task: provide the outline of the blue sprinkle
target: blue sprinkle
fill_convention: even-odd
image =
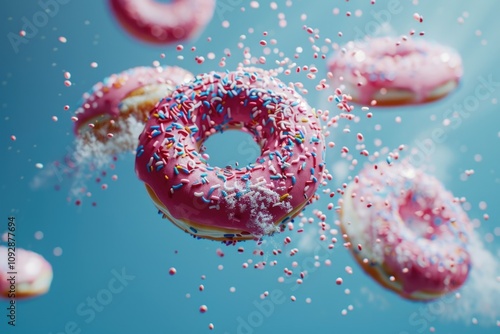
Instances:
[[[208,197],[210,197],[212,194],[217,188],[214,186],[212,186],[209,190],[207,196]]]
[[[183,185],[183,183],[179,183],[179,184],[174,185],[171,187],[175,190],[180,189]]]

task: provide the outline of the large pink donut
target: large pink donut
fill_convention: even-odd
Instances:
[[[351,244],[351,248],[355,257],[365,271],[383,286],[396,292],[404,298],[415,300],[431,300],[457,289],[466,281],[471,265],[471,259],[468,249],[468,239],[472,231],[472,226],[465,212],[438,180],[405,162],[392,165],[366,166],[355,181],[346,188],[341,205],[341,227]]]
[[[112,12],[116,17],[121,25],[132,35],[141,40],[158,44],[166,44],[193,38],[201,29],[205,27],[212,18],[215,8],[216,0],[172,0],[171,3],[161,3],[157,1],[149,0],[109,0]]]
[[[319,121],[314,111],[296,91],[262,70],[239,69],[235,72],[221,73],[213,72],[197,76],[192,82],[181,86],[169,97],[163,99],[152,112],[143,132],[140,136],[136,159],[136,173],[144,183],[157,208],[177,226],[196,237],[224,241],[228,243],[248,239],[255,239],[279,231],[279,225],[289,221],[300,212],[313,196],[322,179],[324,147]],[[256,161],[242,168],[222,168],[209,166],[200,153],[200,147],[210,134],[236,128],[249,132],[261,147],[261,155]]]
[[[443,98],[457,87],[463,71],[461,58],[457,52],[450,48],[439,44],[423,40],[411,39],[403,41],[390,37],[381,37],[358,41],[352,41],[341,47],[328,62],[328,66],[334,87],[344,86],[343,92],[351,95],[354,102],[367,105],[374,99],[379,106],[415,104],[429,102]]]
[[[149,112],[160,99],[174,90],[176,86],[190,80],[194,77],[190,72],[179,67],[172,66],[158,67],[145,67],[141,66],[129,69],[117,74],[113,74],[94,85],[90,91],[83,94],[81,106],[75,111],[74,133],[80,136],[91,136],[102,142],[106,142],[108,133],[116,134],[121,131],[119,121],[133,116],[139,123],[144,124]],[[134,141],[133,147],[125,147],[125,149],[136,149],[136,137]]]
[[[12,249],[4,246],[0,246],[0,298],[13,299],[14,297],[18,299],[38,296],[44,294],[49,290],[53,276],[52,267],[42,256],[34,252],[18,248],[15,249],[15,260],[8,261],[9,257],[12,257]],[[9,262],[14,263],[12,268]],[[16,274],[10,274],[10,272],[16,272]],[[9,279],[14,276],[14,280]]]

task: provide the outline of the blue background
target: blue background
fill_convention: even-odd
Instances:
[[[330,200],[326,195],[305,211],[306,217],[315,217],[315,223],[305,225],[302,235],[294,231],[267,238],[261,247],[249,241],[235,247],[204,240],[195,240],[158,216],[142,184],[135,176],[133,154],[119,155],[114,170],[107,166],[97,171],[83,171],[84,183],[92,197],[73,195],[73,178],[52,165],[74,149],[71,117],[83,92],[110,74],[158,60],[163,65],[179,65],[195,73],[215,70],[227,47],[231,52],[225,68],[232,69],[244,58],[239,41],[258,59],[265,51],[258,41],[276,39],[278,43],[269,47],[276,48],[299,66],[314,65],[319,69],[316,80],[308,80],[303,73],[280,77],[283,81],[303,82],[308,91],[306,98],[311,105],[334,114],[339,111],[326,99],[333,91],[316,91],[315,86],[327,73],[325,60],[314,59],[308,33],[302,29],[303,24],[320,30],[317,46],[326,45],[325,37],[340,44],[374,31],[381,21],[387,21],[398,35],[408,34],[410,30],[425,31],[425,37],[452,46],[462,54],[465,72],[461,86],[446,99],[423,106],[372,110],[375,116],[368,120],[358,106],[354,113],[360,116],[359,122],[340,120],[338,128],[330,128],[336,147],[327,151],[327,164],[335,179],[324,188],[335,189],[355,175],[358,169],[348,169],[350,162],[340,154],[341,146],[348,146],[360,165],[370,160],[358,154],[355,133],[362,132],[370,154],[379,149],[381,161],[386,157],[383,147],[393,150],[402,144],[414,149],[437,128],[445,129],[447,139],[431,148],[424,165],[457,196],[466,196],[466,207],[478,234],[494,257],[493,266],[498,270],[499,226],[500,207],[497,194],[500,182],[498,165],[500,135],[498,107],[499,86],[455,128],[443,127],[443,113],[473,95],[481,77],[500,81],[498,64],[500,3],[489,1],[440,1],[418,4],[407,1],[390,1],[398,11],[392,13],[382,0],[371,6],[369,1],[293,1],[292,7],[278,0],[278,10],[271,10],[267,1],[262,1],[258,9],[251,8],[247,1],[219,0],[217,10],[209,26],[197,39],[184,43],[184,51],[177,52],[175,46],[162,47],[146,44],[129,37],[113,20],[104,1],[69,1],[59,7],[42,27],[15,50],[8,37],[11,32],[17,35],[23,24],[23,17],[30,21],[42,9],[37,1],[2,1],[0,21],[0,150],[1,154],[0,203],[0,233],[6,229],[8,215],[17,217],[17,245],[43,254],[53,266],[54,278],[50,294],[18,304],[16,328],[7,326],[5,302],[0,303],[0,333],[69,333],[75,325],[83,333],[207,333],[209,322],[215,325],[214,333],[428,333],[434,328],[437,333],[498,333],[498,302],[492,305],[494,316],[489,319],[477,311],[481,300],[463,297],[458,307],[472,309],[459,319],[448,319],[444,306],[453,303],[448,301],[426,304],[406,301],[380,287],[361,271],[342,244],[340,234],[335,249],[326,252],[320,241],[314,209],[323,210],[331,227],[335,229],[336,213],[325,209]],[[219,165],[236,160],[244,164],[259,154],[246,135],[228,133],[215,136],[207,142],[212,164]],[[134,278],[91,319],[76,309],[89,298],[106,297],[114,273],[123,271]],[[497,296],[500,290],[494,276],[484,278],[489,284],[469,289],[484,289],[488,295]],[[293,260],[309,272],[302,285],[295,284],[301,268],[292,268]],[[285,267],[294,270],[293,278],[277,283]],[[264,68],[274,67],[279,55],[270,54]],[[71,72],[72,87],[64,87],[64,71]],[[287,28],[279,28],[278,13],[285,13]],[[265,270],[253,269],[253,263],[267,261]],[[413,20],[414,11],[425,17],[423,24]],[[476,173],[465,180],[461,176],[469,168]],[[293,258],[287,254],[294,246],[301,250]],[[204,56],[206,60],[201,66],[195,62],[195,56]],[[289,234],[293,243],[284,247],[283,238]],[[102,171],[107,171],[100,184],[94,180]],[[36,230],[45,233],[42,241],[34,238]],[[265,256],[252,255],[254,249],[263,249]],[[264,291],[272,293],[264,302],[259,298]],[[284,250],[280,256],[271,255],[275,247]],[[52,253],[57,246],[64,251],[60,257]],[[197,310],[203,304],[209,307],[203,315]],[[169,276],[169,267],[177,268],[177,275]],[[488,202],[486,211],[479,208],[480,201]],[[253,262],[246,270],[241,267],[250,258]],[[346,274],[345,266],[353,267],[353,275]],[[223,258],[215,253],[219,247],[226,254]],[[337,277],[344,278],[341,286],[334,284]],[[215,52],[215,60],[208,60],[208,52]],[[67,38],[67,43],[58,42],[59,35]],[[298,46],[304,51],[294,60]],[[224,19],[230,23],[230,28],[222,28]],[[312,266],[315,254],[320,267]],[[98,62],[98,68],[90,68],[90,62]],[[354,310],[341,315],[351,304]],[[487,222],[482,217],[485,212],[491,217]],[[100,189],[103,182],[109,185],[107,190]],[[376,139],[383,141],[380,147],[375,146]],[[43,169],[36,168],[35,163],[43,163]],[[240,245],[246,250],[242,253],[236,251]],[[332,14],[335,7],[339,8],[339,15]],[[198,288],[201,283],[206,288],[202,293]],[[249,144],[242,150],[241,142]]]

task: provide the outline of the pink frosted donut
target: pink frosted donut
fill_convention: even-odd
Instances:
[[[457,289],[466,281],[471,265],[471,259],[468,249],[468,239],[472,232],[472,226],[465,212],[438,180],[405,162],[393,165],[367,166],[347,188],[344,194],[340,213],[342,229],[350,243],[354,256],[366,272],[383,286],[396,292],[404,298],[415,300],[431,300]]]
[[[212,18],[215,8],[216,0],[172,0],[171,3],[162,3],[158,1],[148,0],[109,0],[111,9],[120,24],[132,35],[141,40],[157,44],[166,44],[193,38],[199,31],[205,27]]]
[[[373,99],[380,106],[414,104],[429,102],[443,98],[457,87],[463,71],[461,57],[453,49],[434,43],[423,40],[410,39],[402,41],[389,37],[367,39],[363,41],[352,41],[343,46],[328,62],[334,87],[345,86],[344,91],[352,96],[353,101],[362,104],[370,104]]]
[[[160,99],[173,91],[177,85],[188,81],[194,77],[191,73],[181,68],[165,66],[167,67],[138,67],[127,70],[118,74],[114,74],[94,85],[91,91],[83,95],[83,103],[76,111],[74,128],[75,134],[94,138],[101,142],[107,142],[109,133],[115,134],[127,130],[128,125],[120,122],[133,116],[135,120],[141,124],[145,123],[148,113]],[[135,149],[136,142],[134,137],[134,142],[126,145],[123,149]]]
[[[270,235],[280,230],[280,226],[298,214],[313,197],[322,177],[324,166],[324,146],[319,121],[314,111],[296,91],[265,71],[252,69],[239,69],[233,72],[223,73],[213,72],[197,76],[191,83],[180,86],[171,96],[162,100],[151,113],[150,118],[139,138],[135,167],[138,177],[144,182],[149,193],[158,209],[177,226],[196,237],[223,241],[228,243]],[[250,133],[261,147],[261,155],[255,161],[242,168],[222,168],[209,166],[200,152],[201,145],[210,135],[228,129],[237,129]]]
[[[0,297],[10,299],[16,298],[18,299],[38,296],[44,294],[49,290],[52,280],[53,274],[51,265],[40,255],[34,252],[18,248],[15,249],[15,260],[11,261],[8,260],[12,249],[4,246],[0,246]],[[16,272],[16,274],[9,274],[12,272]],[[10,265],[9,262],[15,263]],[[10,279],[14,277],[14,281]]]

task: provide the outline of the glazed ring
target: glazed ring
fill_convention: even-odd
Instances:
[[[413,167],[406,161],[392,166],[381,164],[377,169],[372,166],[365,167],[353,183],[348,186],[344,194],[340,210],[341,227],[351,245],[351,249],[356,259],[365,271],[384,287],[394,291],[405,298],[415,300],[432,300],[457,289],[467,280],[472,260],[468,250],[469,237],[472,232],[472,226],[467,215],[451,194],[436,178]]]
[[[253,69],[239,69],[233,72],[223,73],[213,72],[196,76],[194,80],[180,87],[169,97],[162,100],[151,113],[150,118],[140,136],[136,157],[136,173],[144,183],[157,208],[177,226],[196,237],[231,242],[249,239],[258,239],[265,235],[270,235],[279,230],[279,226],[289,221],[300,212],[313,197],[321,181],[324,168],[324,145],[319,121],[314,111],[296,91],[265,71]],[[203,142],[212,134],[229,129],[237,129],[250,133],[261,148],[261,154],[255,162],[241,168],[222,168],[208,165],[200,151]]]
[[[452,49],[439,44],[422,40],[410,39],[403,41],[389,37],[382,37],[369,39],[362,41],[351,41],[338,50],[328,62],[328,66],[334,87],[338,87],[352,96],[353,101],[361,104],[368,105],[375,99],[377,106],[403,105],[424,103],[434,101],[444,97],[454,90],[458,85],[463,72],[462,61],[458,53]]]

